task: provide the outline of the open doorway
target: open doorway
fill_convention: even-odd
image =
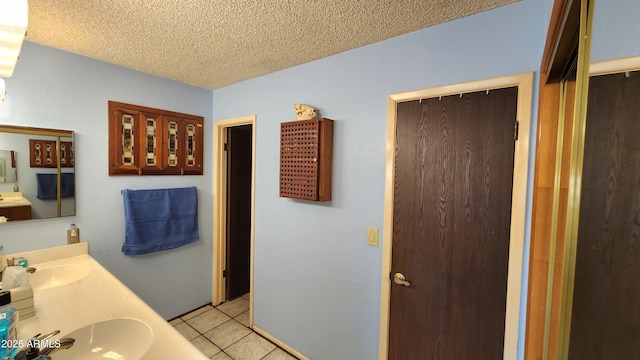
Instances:
[[[254,221],[255,130],[255,116],[244,117],[219,121],[214,124],[214,227],[212,304],[216,305],[252,292],[252,272]],[[253,312],[253,296],[249,295],[250,309],[250,324],[252,324]]]
[[[226,291],[225,300],[229,301],[249,293],[250,288],[251,198],[252,191],[251,184],[252,162],[252,125],[241,125],[226,128],[227,134],[227,141],[225,145],[225,152],[227,160],[227,174],[226,179],[227,183],[226,202],[227,211],[226,228],[226,269],[222,272],[226,283]]]

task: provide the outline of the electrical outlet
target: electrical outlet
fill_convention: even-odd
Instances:
[[[367,236],[367,245],[377,247],[378,245],[378,232],[379,234],[378,228],[370,227],[368,227]]]

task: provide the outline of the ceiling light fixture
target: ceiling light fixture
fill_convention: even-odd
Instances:
[[[10,77],[13,73],[20,49],[26,33],[28,21],[28,5],[27,0],[0,0],[0,77]]]

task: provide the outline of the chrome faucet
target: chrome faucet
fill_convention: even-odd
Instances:
[[[54,353],[60,350],[68,349],[72,347],[75,342],[75,339],[71,338],[62,338],[58,340],[56,340],[56,345],[52,345],[40,351],[41,356],[42,355],[49,355]]]
[[[19,264],[15,261],[24,258],[20,257],[16,258],[12,257],[8,257],[6,260],[6,266],[0,268],[0,282],[2,281],[4,272],[6,268],[6,267],[13,266]],[[30,274],[34,273],[37,269],[34,267],[28,267],[24,269],[26,270],[26,272]]]
[[[2,281],[4,272],[7,266],[13,266],[14,261],[14,257],[10,257],[6,259],[6,265],[2,266],[0,269],[0,282]]]
[[[7,258],[7,266],[23,266],[24,268],[24,264],[21,264],[19,260],[24,260],[24,257],[18,257],[16,258],[11,257]],[[26,267],[25,269],[28,273],[32,273],[35,272],[36,269],[33,267]]]
[[[21,349],[15,357],[15,360],[24,360],[34,355],[49,355],[61,350],[70,349],[74,344],[76,339],[70,338],[63,338],[56,340],[52,344],[47,347],[42,349],[38,349],[38,344],[46,340],[59,333],[58,329],[46,335],[40,336],[40,334],[36,335],[27,342],[28,346],[25,348]]]

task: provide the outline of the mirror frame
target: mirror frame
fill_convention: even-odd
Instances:
[[[55,137],[56,141],[56,158],[60,160],[61,152],[60,145],[62,137],[71,138],[71,142],[75,142],[74,137],[74,132],[71,130],[63,130],[32,127],[28,127],[9,125],[0,125],[0,133],[11,133],[25,135],[48,136]],[[57,217],[62,217],[62,207],[61,186],[62,169],[60,161],[57,161],[57,200]],[[73,215],[69,216],[75,216],[76,212],[76,196],[74,191],[74,197],[73,202],[74,208]],[[74,163],[74,173],[76,171]],[[35,221],[39,219],[31,219]]]

